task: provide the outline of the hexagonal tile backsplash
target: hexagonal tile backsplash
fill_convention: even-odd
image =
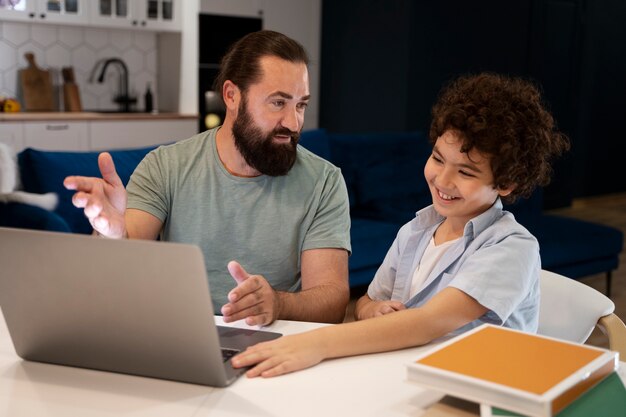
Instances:
[[[55,88],[55,98],[58,109],[62,109],[62,86],[61,67],[72,66],[75,74],[75,80],[79,88],[83,109],[104,110],[114,110],[119,107],[112,99],[118,94],[119,84],[119,72],[115,66],[109,67],[103,84],[97,83],[96,77],[104,59],[116,57],[124,59],[129,71],[129,93],[138,98],[137,109],[144,109],[143,98],[147,83],[151,83],[152,92],[156,91],[157,68],[156,33],[118,29],[97,29],[46,24],[7,22],[0,21],[0,96],[16,97],[21,100],[18,84],[19,70],[28,66],[24,56],[24,52],[33,52],[38,66],[50,70]]]

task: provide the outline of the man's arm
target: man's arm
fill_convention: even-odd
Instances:
[[[348,253],[342,249],[323,248],[303,251],[301,260],[302,290],[294,293],[275,291],[263,276],[249,274],[236,262],[229,263],[228,268],[234,279],[238,282],[238,286],[229,293],[229,303],[222,307],[225,322],[233,322],[245,318],[248,325],[267,325],[278,319],[337,323],[343,320],[349,297],[348,272]]]
[[[280,319],[304,321],[338,323],[343,321],[350,296],[348,277],[348,252],[343,249],[335,249],[325,248],[307,250],[302,253],[301,265],[302,281],[302,291],[294,293],[279,292],[281,303]]]
[[[136,209],[126,209],[125,214],[125,221],[126,233],[125,237],[133,239],[156,240],[163,226],[163,222],[153,215],[148,212]]]

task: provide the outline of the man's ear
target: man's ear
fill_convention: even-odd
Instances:
[[[223,83],[222,93],[225,104],[228,110],[235,110],[239,108],[239,103],[241,99],[241,94],[239,89],[232,81],[228,80]]]

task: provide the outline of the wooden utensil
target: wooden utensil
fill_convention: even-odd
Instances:
[[[72,67],[62,67],[62,74],[64,82],[63,90],[64,98],[64,110],[67,112],[78,112],[82,111],[82,107],[79,92],[78,86],[75,82],[74,72]]]
[[[37,65],[33,53],[29,52],[24,55],[29,64],[27,68],[20,70],[20,80],[24,98],[25,111],[54,111],[53,89],[49,71],[40,69]]]

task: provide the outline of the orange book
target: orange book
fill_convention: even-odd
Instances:
[[[530,416],[546,417],[553,416],[602,379],[617,369],[619,363],[617,353],[586,345],[577,344],[496,326],[486,324],[447,341],[427,352],[413,363],[408,365],[408,379],[426,387],[487,406],[499,407]]]

